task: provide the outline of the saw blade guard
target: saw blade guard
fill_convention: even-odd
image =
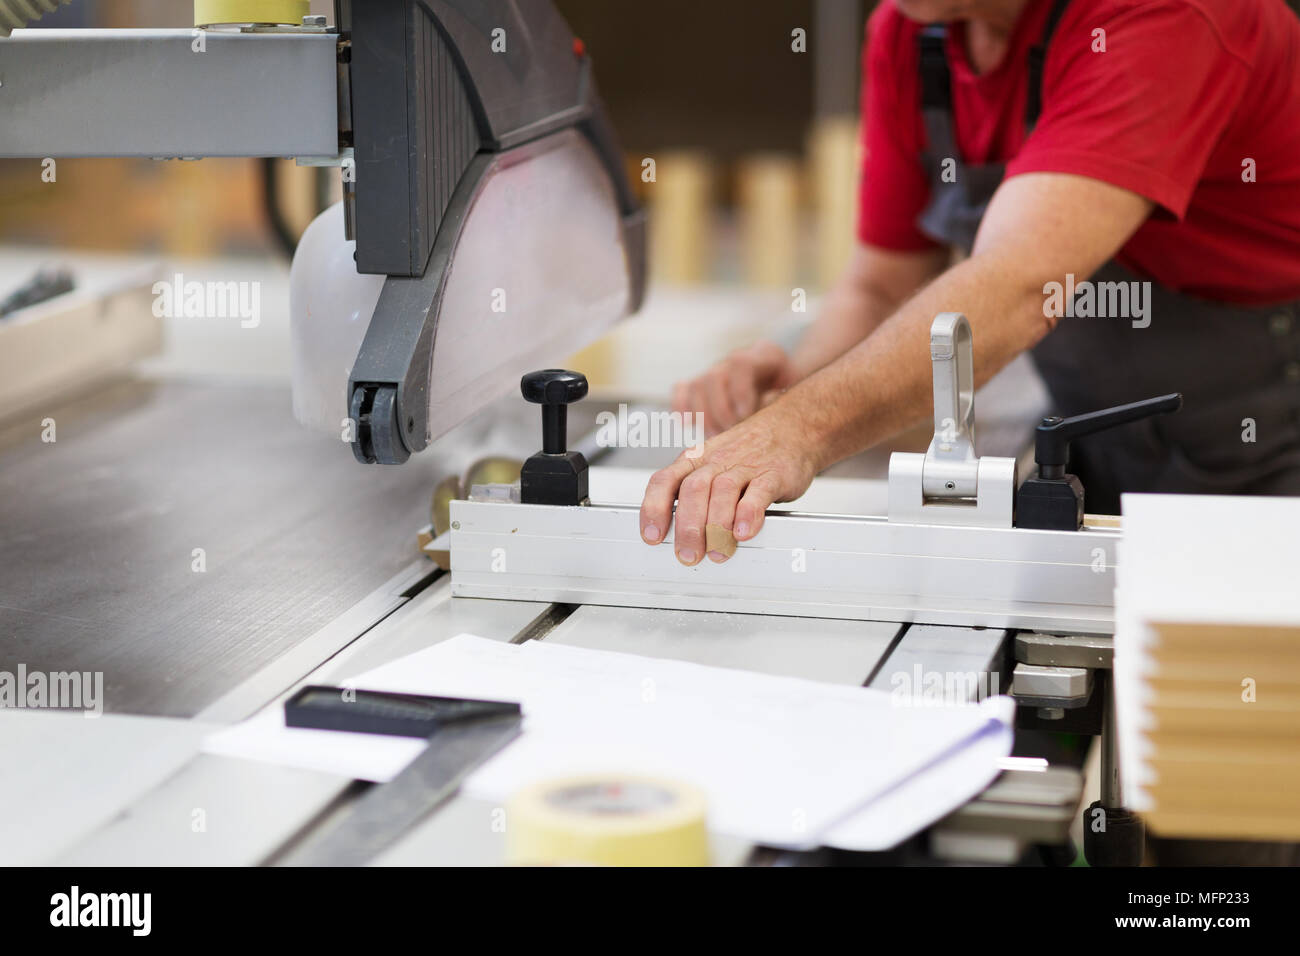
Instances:
[[[621,213],[608,178],[588,141],[575,130],[567,130],[531,146],[506,154],[484,181],[466,217],[440,303],[428,389],[430,442],[481,408],[517,387],[520,376],[531,369],[562,364],[564,359],[591,342],[631,310],[631,286]]]
[[[345,239],[344,212],[341,201],[322,212],[305,230],[294,255],[290,273],[290,355],[294,418],[313,429],[339,434],[344,441],[353,440],[343,435],[350,427],[346,397],[349,378],[358,351],[368,328],[386,277],[357,273],[354,258],[355,242]]]
[[[441,282],[423,306],[411,304],[409,322],[423,323],[425,309],[434,310],[426,389],[427,441],[433,440],[513,388],[526,370],[560,363],[632,311],[633,285],[623,217],[608,176],[587,139],[571,128],[497,156],[478,181],[454,236]],[[392,295],[421,280],[358,274],[352,255],[355,243],[345,240],[342,204],[330,208],[313,222],[300,243],[291,272],[291,344],[294,413],[300,422],[313,428],[342,435],[354,431],[354,415],[348,404],[349,378],[385,288]]]

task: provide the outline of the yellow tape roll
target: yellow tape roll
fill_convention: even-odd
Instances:
[[[303,17],[310,13],[310,0],[194,0],[194,21],[196,26],[220,24],[256,23],[301,25]]]
[[[518,793],[507,806],[507,861],[519,865],[586,864],[612,866],[706,866],[709,862],[705,799],[699,791],[685,785],[646,778],[581,777],[534,785]]]

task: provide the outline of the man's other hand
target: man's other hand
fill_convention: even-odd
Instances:
[[[751,346],[733,352],[697,378],[675,384],[672,397],[673,411],[694,414],[701,416],[706,436],[713,436],[747,418],[796,381],[795,369],[787,353],[778,345],[769,341],[760,341]]]

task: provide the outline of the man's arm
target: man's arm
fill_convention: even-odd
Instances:
[[[799,382],[839,358],[872,333],[916,291],[941,274],[949,258],[948,250],[941,248],[920,252],[897,252],[859,243],[845,271],[827,294],[819,317],[808,329],[790,358]]]
[[[818,376],[791,412],[808,420],[806,426],[824,442],[820,468],[878,443],[932,414],[932,370],[927,343],[933,316],[946,311],[964,312],[970,320],[974,337],[976,385],[982,385],[1021,352],[1035,345],[1056,323],[1044,314],[1044,284],[1064,281],[1068,273],[1083,281],[1112,257],[1149,215],[1154,205],[1141,196],[1099,181],[1071,175],[1040,173],[1011,178],[999,189],[982,223],[972,256],[947,271],[891,317],[872,336]]]
[[[977,384],[987,380],[1020,352],[1031,347],[1051,329],[1054,320],[1044,316],[1044,284],[1073,275],[1086,278],[1117,252],[1151,212],[1152,203],[1135,193],[1080,176],[1037,172],[1004,181],[990,205],[971,257],[943,273],[850,351],[789,390],[781,398],[732,429],[709,440],[696,458],[683,457],[651,477],[641,511],[642,537],[651,545],[664,539],[677,498],[675,548],[679,560],[691,566],[703,558],[705,524],[721,525],[745,541],[759,532],[767,506],[800,496],[820,469],[890,437],[931,413],[932,375],[927,336],[935,314],[953,310],[966,314],[973,328]]]
[[[828,293],[819,314],[790,356],[775,342],[761,341],[732,353],[696,378],[676,384],[673,395],[674,411],[702,414],[709,435],[728,429],[756,411],[779,390],[787,388],[836,359],[870,334],[919,288],[939,274],[948,260],[946,249],[917,252],[896,252],[859,244],[846,270]]]

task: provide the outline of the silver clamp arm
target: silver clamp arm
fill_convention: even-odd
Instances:
[[[975,443],[973,339],[970,323],[963,314],[950,312],[938,315],[931,326],[930,349],[933,370],[934,434],[926,454],[896,452],[891,456],[889,470],[889,520],[895,522],[1007,527],[1012,525],[1016,479],[1016,460],[976,456]]]
[[[929,497],[973,498],[978,494],[978,459],[975,452],[974,383],[972,336],[968,320],[961,313],[942,313],[935,318],[931,328],[930,351],[933,367],[934,435],[928,449],[923,492]]]

